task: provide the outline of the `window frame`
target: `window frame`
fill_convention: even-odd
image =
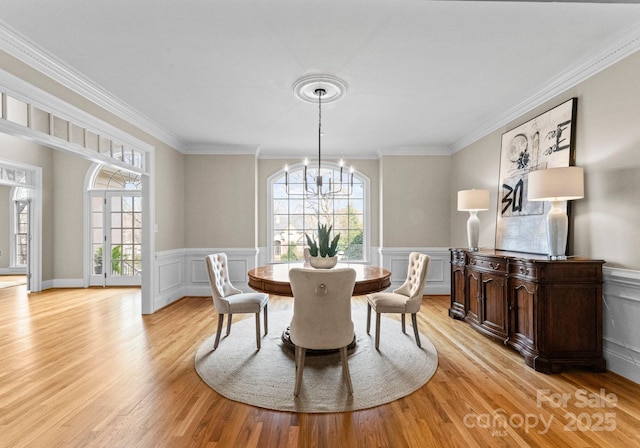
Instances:
[[[10,196],[11,196],[10,217],[10,259],[9,264],[10,268],[15,268],[26,269],[28,265],[29,249],[29,241],[27,241],[26,250],[27,263],[18,263],[19,252],[18,248],[19,244],[19,235],[23,235],[19,231],[20,224],[19,221],[21,213],[19,211],[20,204],[26,204],[27,212],[27,229],[26,238],[29,239],[31,234],[31,224],[32,192],[30,187],[26,186],[16,186],[11,189]]]
[[[364,235],[362,247],[363,260],[349,261],[351,263],[365,264],[370,262],[371,220],[371,202],[370,179],[361,172],[354,169],[353,175],[355,179],[362,183],[363,193],[363,231]],[[284,164],[281,169],[269,176],[267,180],[267,205],[266,209],[267,227],[267,241],[268,263],[273,264],[288,263],[285,261],[275,260],[275,246],[273,238],[274,226],[274,222],[273,218],[274,208],[273,186],[276,181],[282,178],[285,174]],[[323,170],[328,169],[340,170],[340,164],[333,162],[323,161],[322,166]],[[290,174],[304,169],[304,162],[289,165],[288,169]],[[314,167],[317,161],[309,160],[309,166]],[[281,252],[285,250],[281,245]]]

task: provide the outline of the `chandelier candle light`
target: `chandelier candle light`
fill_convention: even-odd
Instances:
[[[489,190],[480,190],[472,189],[470,190],[463,190],[458,192],[458,211],[468,211],[470,215],[467,222],[467,234],[469,251],[474,252],[478,251],[478,243],[480,223],[477,213],[479,211],[488,210],[489,206]]]
[[[564,201],[584,198],[584,174],[582,168],[573,166],[556,168],[533,171],[528,174],[528,190],[527,197],[529,201],[550,201],[551,207],[546,217],[548,256],[553,260],[567,259],[566,254],[568,230],[568,215],[562,206]]]
[[[321,171],[322,156],[321,152],[322,134],[322,97],[329,96],[329,101],[334,101],[342,97],[346,91],[346,83],[338,78],[327,75],[312,75],[298,80],[294,85],[293,89],[296,96],[305,101],[314,102],[317,97],[318,107],[318,166],[316,175],[309,179],[309,160],[305,157],[304,166],[303,193],[290,192],[288,165],[285,165],[285,186],[287,195],[292,196],[318,197],[325,198],[336,196],[350,196],[353,190],[354,178],[354,168],[350,168],[347,182],[342,182],[344,177],[348,177],[344,172],[344,161],[340,160],[339,182],[335,182],[332,176],[328,176],[326,182],[323,178]],[[347,188],[343,191],[343,187],[345,183]]]

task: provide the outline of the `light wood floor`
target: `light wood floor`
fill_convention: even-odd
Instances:
[[[59,289],[28,295],[23,286],[0,289],[0,447],[261,447],[490,447],[537,446],[570,447],[640,447],[640,386],[610,372],[598,374],[578,371],[557,375],[540,374],[525,366],[519,354],[471,330],[467,325],[447,317],[448,296],[425,297],[419,319],[420,331],[431,339],[439,352],[439,367],[433,378],[420,390],[403,399],[376,408],[350,413],[309,415],[269,411],[233,402],[218,395],[201,381],[193,367],[194,352],[215,329],[215,316],[210,298],[186,298],[154,314],[141,317],[139,289]],[[270,308],[275,310],[291,306],[291,299],[271,297]],[[365,322],[356,322],[356,331],[364,331]],[[361,297],[354,299],[354,306],[364,307]],[[593,394],[606,395],[608,400],[596,400]]]

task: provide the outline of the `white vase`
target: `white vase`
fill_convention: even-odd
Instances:
[[[309,263],[313,268],[320,269],[328,269],[332,268],[337,265],[338,258],[337,256],[331,257],[317,257],[309,256]]]

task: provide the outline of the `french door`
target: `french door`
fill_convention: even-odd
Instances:
[[[95,190],[90,192],[91,198],[91,265],[90,286],[130,286],[141,285],[142,263],[142,199],[140,191],[118,190],[111,190],[103,191]]]
[[[11,256],[10,266],[18,268],[25,268],[25,272],[27,284],[27,291],[31,291],[31,265],[32,261],[31,250],[32,226],[31,213],[31,199],[18,199],[13,202],[13,209],[11,212],[11,216],[14,221],[12,225],[13,244],[10,248],[10,258]]]

